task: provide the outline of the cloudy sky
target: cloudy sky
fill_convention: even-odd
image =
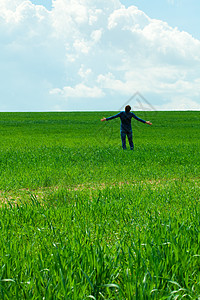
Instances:
[[[128,100],[134,110],[148,109],[165,110],[200,110],[200,0],[58,0],[0,0],[0,111],[39,111],[108,110],[119,111]]]

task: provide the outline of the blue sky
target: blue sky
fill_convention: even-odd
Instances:
[[[199,17],[200,7],[200,0],[120,0],[53,0],[17,0],[1,0],[0,7],[0,42],[1,46],[0,65],[1,69],[0,78],[1,82],[0,89],[1,96],[0,103],[0,111],[28,111],[81,110],[119,110],[130,97],[138,92],[131,104],[135,110],[141,108],[141,101],[147,109],[168,110],[200,110],[200,21]]]

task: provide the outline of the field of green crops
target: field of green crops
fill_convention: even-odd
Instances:
[[[117,119],[107,122],[100,122],[100,118],[111,116],[113,112],[87,112],[78,113],[53,112],[49,113],[0,113],[0,275],[0,299],[130,299],[200,299],[200,112],[137,112],[139,117],[152,121],[153,125],[149,126],[134,120],[132,121],[135,150],[122,151],[119,130],[121,120]]]

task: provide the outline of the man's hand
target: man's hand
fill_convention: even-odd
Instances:
[[[146,124],[151,125],[153,124],[149,121],[146,121]]]
[[[102,119],[101,120],[102,122],[107,120],[106,119],[105,117]]]

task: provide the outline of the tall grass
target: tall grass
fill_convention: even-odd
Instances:
[[[120,181],[150,180],[164,178],[195,178],[199,176],[199,112],[166,113],[149,113],[149,118],[153,123],[152,128],[139,122],[133,122],[133,126],[135,150],[132,154],[128,149],[126,153],[121,150],[121,143],[119,133],[119,120],[101,123],[100,118],[103,113],[0,113],[0,120],[1,140],[0,159],[1,172],[0,183],[0,190],[10,190],[22,188],[29,188],[33,189],[41,187],[58,185],[63,186],[100,182],[109,183]],[[137,113],[142,117],[142,113]]]
[[[1,201],[0,216],[0,299],[198,299],[200,295],[200,221],[199,141],[199,112],[177,113],[163,112],[148,118],[154,122],[154,126],[148,127],[143,124],[137,124],[134,133],[135,151],[122,151],[119,136],[119,122],[100,124],[101,113],[44,113],[0,114],[1,143],[0,158],[1,173],[0,184]]]
[[[10,299],[11,295],[19,299],[85,299],[89,297],[93,299],[172,299],[176,296],[196,299],[200,296],[199,248],[200,239],[199,226],[199,188],[194,184],[183,187],[181,183],[172,181],[163,186],[156,186],[149,183],[128,186],[108,188],[101,190],[67,191],[63,189],[58,190],[46,199],[40,202],[32,195],[28,204],[19,204],[11,207],[7,205],[1,208],[1,245],[0,254],[2,263],[0,273],[0,290],[2,299]]]

